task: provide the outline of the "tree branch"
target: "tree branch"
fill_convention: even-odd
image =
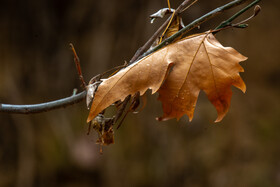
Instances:
[[[85,99],[86,93],[86,91],[84,91],[80,93],[72,96],[57,100],[49,102],[37,104],[25,105],[20,105],[4,104],[0,104],[0,112],[11,113],[21,114],[25,114],[38,113],[45,112],[56,109],[69,106],[74,104],[80,102]]]
[[[167,19],[166,21],[156,32],[146,43],[143,47],[139,48],[139,49],[134,56],[129,62],[132,63],[156,51],[172,42],[176,39],[180,37],[184,37],[185,34],[194,28],[206,21],[223,12],[224,11],[246,2],[248,0],[235,0],[227,4],[217,8],[210,12],[195,20],[191,23],[182,29],[178,32],[166,39],[160,44],[144,53],[152,44],[155,39],[159,36],[166,26],[171,18]],[[48,111],[68,106],[80,102],[85,99],[86,91],[84,91],[78,94],[73,94],[72,96],[57,100],[49,102],[37,104],[27,105],[0,104],[0,112],[23,114],[39,113]],[[176,10],[176,14],[180,14],[187,6],[194,2],[194,0],[185,0]],[[246,11],[247,9],[242,12],[239,15]],[[257,0],[255,1],[261,1]]]

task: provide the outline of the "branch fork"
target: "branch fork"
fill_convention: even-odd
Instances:
[[[87,106],[89,106],[90,102],[94,97],[94,93],[98,87],[101,82],[100,79],[106,72],[100,75],[97,75],[97,79],[92,79],[88,86],[85,82],[82,73],[80,65],[80,61],[74,48],[73,44],[70,44],[70,47],[74,55],[74,59],[79,77],[81,83],[84,90],[80,93],[61,99],[49,102],[31,105],[22,105],[0,104],[0,112],[22,114],[29,114],[36,113],[45,112],[56,109],[69,106],[82,101],[87,97]],[[175,40],[179,38],[184,37],[192,29],[197,27],[204,22],[223,12],[236,6],[244,3],[248,0],[234,0],[229,3],[217,8],[214,10],[202,16],[186,26],[178,32],[163,41],[158,45],[156,47],[150,48],[155,40],[157,39],[164,30],[172,18],[172,15],[175,16],[181,13],[190,6],[194,4],[198,0],[185,0],[162,25],[153,35],[143,46],[139,48],[135,54],[129,62],[129,64],[133,63],[146,56],[171,43]],[[253,2],[238,12],[230,18],[222,23],[214,29],[217,30],[223,28],[229,25],[236,27],[247,27],[244,23],[256,16],[260,10],[260,6],[256,5],[253,15],[247,19],[236,24],[232,24],[232,21],[248,10],[248,9],[257,4],[261,0],[254,0]],[[119,69],[127,66],[127,64],[115,68]]]

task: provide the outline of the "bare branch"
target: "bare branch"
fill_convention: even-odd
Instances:
[[[0,104],[0,112],[11,113],[21,114],[25,114],[38,113],[45,112],[56,109],[69,106],[74,104],[80,102],[85,99],[86,93],[86,91],[84,91],[80,93],[72,96],[57,100],[49,102],[37,104],[25,105],[20,105],[4,104]]]

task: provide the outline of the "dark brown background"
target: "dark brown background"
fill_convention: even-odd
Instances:
[[[95,144],[96,134],[86,135],[87,128],[86,119],[88,113],[84,102],[67,108],[34,115],[22,115],[0,114],[0,186],[216,186],[280,186],[280,122],[279,93],[280,73],[279,62],[280,58],[279,43],[279,0],[261,1],[262,13],[250,22],[250,27],[244,30],[232,29],[221,32],[216,37],[226,46],[231,46],[250,58],[241,65],[246,69],[242,76],[247,85],[246,95],[234,87],[231,107],[229,112],[222,122],[215,125],[216,111],[206,98],[205,93],[200,94],[193,121],[189,123],[186,116],[179,121],[157,122],[154,118],[162,114],[160,103],[156,100],[157,96],[150,96],[148,105],[140,114],[128,116],[123,125],[115,134],[115,144],[104,148],[104,155],[99,155],[99,146]],[[0,1],[0,102],[18,104],[39,103],[57,99],[71,95],[73,88],[79,88],[80,85],[68,44],[73,41],[81,60],[84,75],[87,81],[95,75],[129,60],[140,46],[142,46],[163,21],[157,21],[153,26],[149,22],[148,16],[167,4],[165,0],[133,0],[111,1],[69,0],[31,0],[21,1]],[[202,0],[183,14],[185,24],[228,1],[216,0],[208,1]],[[229,11],[202,25],[196,32],[200,32],[213,28],[242,7],[238,7]],[[178,6],[181,1],[171,1],[172,8]],[[243,15],[241,19],[249,16],[252,11]]]

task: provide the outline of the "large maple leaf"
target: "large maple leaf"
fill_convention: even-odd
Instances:
[[[99,86],[95,94],[87,121],[91,121],[102,111],[113,103],[119,100],[123,100],[129,95],[133,95],[139,91],[142,96],[148,89],[152,89],[152,94],[159,91],[159,99],[162,103],[164,114],[159,120],[166,120],[171,118],[175,118],[179,119],[182,115],[187,114],[192,121],[195,106],[200,90],[202,90],[207,94],[208,98],[216,108],[218,115],[216,122],[221,120],[227,112],[230,105],[232,92],[230,87],[233,85],[245,92],[246,87],[238,72],[245,71],[238,63],[248,58],[239,53],[231,47],[223,47],[216,39],[211,32],[207,32],[187,37],[158,51],[123,69],[113,76],[103,80]]]

